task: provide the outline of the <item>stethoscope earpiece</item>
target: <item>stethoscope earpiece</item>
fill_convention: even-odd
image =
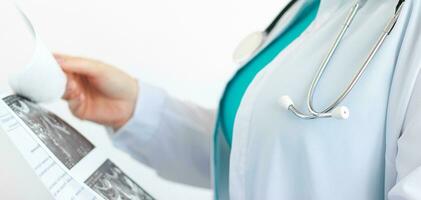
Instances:
[[[294,104],[291,98],[290,97],[285,95],[286,96],[281,96],[278,100],[278,104],[283,108],[287,110],[291,107],[289,106],[294,106]]]
[[[338,107],[337,107],[331,112],[331,116],[336,119],[341,120],[345,120],[349,118],[350,114],[350,113],[349,109],[345,106],[340,106]]]

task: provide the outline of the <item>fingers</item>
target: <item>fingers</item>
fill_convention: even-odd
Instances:
[[[96,76],[100,73],[102,66],[103,65],[99,62],[94,60],[84,58],[76,57],[60,54],[54,54],[54,56],[58,63],[66,73],[74,73],[82,75],[91,76]]]
[[[92,89],[89,85],[88,79],[101,75],[101,71],[103,67],[103,64],[97,61],[83,58],[69,56],[65,55],[55,54],[54,56],[62,68],[66,72],[67,78],[66,91],[62,98],[66,100],[71,111],[75,116],[81,119],[86,119],[87,115],[86,110],[89,108],[87,96],[89,96],[93,93]]]

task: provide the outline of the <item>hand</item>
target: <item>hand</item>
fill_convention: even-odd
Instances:
[[[66,91],[63,98],[68,101],[69,107],[73,114],[77,117],[84,120],[88,120],[105,125],[110,126],[115,129],[119,129],[130,119],[133,114],[136,104],[138,89],[138,83],[134,78],[112,66],[95,60],[58,54],[53,55],[66,74],[68,79],[67,84]]]

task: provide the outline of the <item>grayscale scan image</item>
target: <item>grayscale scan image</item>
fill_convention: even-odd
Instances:
[[[92,150],[94,149],[94,145],[89,141],[75,129],[54,114],[44,109],[30,101],[22,97],[14,95],[3,98],[4,101],[16,114],[36,135],[55,156],[69,169],[70,169],[74,166]]]
[[[145,191],[136,183],[131,179],[120,169],[112,162],[110,160],[106,160],[85,182],[88,186],[104,198],[108,200],[153,200],[155,199]]]

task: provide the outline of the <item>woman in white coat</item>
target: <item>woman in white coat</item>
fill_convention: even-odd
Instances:
[[[204,109],[196,105],[171,98],[165,91],[136,80],[109,65],[93,60],[56,54],[57,60],[69,77],[65,97],[73,113],[80,118],[106,125],[114,130],[111,136],[115,144],[139,161],[155,169],[162,177],[175,181],[215,189],[215,199],[305,199],[328,200],[421,199],[421,111],[421,17],[421,0],[405,0],[399,19],[358,83],[341,104],[349,106],[351,114],[348,120],[321,119],[305,120],[298,118],[276,102],[283,95],[290,95],[295,101],[295,106],[302,111],[306,106],[306,94],[320,64],[334,40],[354,2],[345,0],[308,0],[303,7],[296,12],[292,21],[284,28],[274,29],[265,45],[238,71],[228,85],[221,100],[218,111]],[[394,15],[398,0],[367,0],[360,8],[325,72],[314,95],[315,109],[320,110],[336,99],[359,69],[390,18]]]

